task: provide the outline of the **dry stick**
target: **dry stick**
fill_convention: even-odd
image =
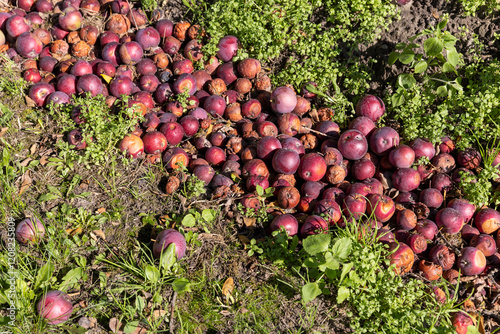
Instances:
[[[171,308],[170,310],[171,314],[170,313],[169,329],[170,333],[174,333],[174,317],[175,305],[176,301],[177,293],[175,290],[174,292],[171,303]]]
[[[130,5],[129,0],[126,0],[127,3],[130,9],[130,13],[133,20],[134,24],[136,28],[137,29],[138,29],[137,22],[136,24],[134,12],[132,11],[132,7]]]

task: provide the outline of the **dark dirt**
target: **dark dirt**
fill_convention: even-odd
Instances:
[[[370,59],[377,59],[377,64],[372,66],[373,73],[372,77],[373,81],[371,88],[380,95],[387,85],[392,85],[400,73],[407,69],[399,64],[387,66],[389,54],[394,51],[397,43],[409,43],[408,38],[414,36],[426,28],[433,26],[440,22],[445,14],[449,14],[448,25],[444,28],[460,40],[456,44],[457,51],[463,54],[465,63],[472,63],[475,55],[474,48],[474,34],[476,34],[480,42],[484,44],[484,48],[481,53],[483,59],[495,58],[500,55],[500,41],[494,39],[494,33],[498,33],[500,29],[500,18],[480,17],[464,16],[457,1],[438,0],[428,1],[414,1],[405,6],[401,7],[401,19],[392,23],[387,31],[383,32],[378,40],[371,45],[360,45],[359,57],[366,65]]]

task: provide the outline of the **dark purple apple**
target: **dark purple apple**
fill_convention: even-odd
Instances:
[[[291,149],[281,148],[276,151],[273,156],[272,160],[272,164],[273,168],[277,173],[284,174],[295,174],[300,164],[300,158],[299,154],[295,151]]]
[[[376,154],[382,156],[389,155],[390,151],[394,148],[398,146],[400,140],[399,135],[395,129],[388,127],[382,127],[373,131],[370,137],[370,149]]]
[[[356,105],[356,115],[361,116],[367,117],[374,122],[378,121],[385,111],[385,105],[383,101],[378,97],[371,95],[366,95],[359,100]]]
[[[237,37],[229,35],[220,39],[218,44],[218,48],[217,55],[222,61],[227,62],[231,61],[233,57],[237,55],[239,41]]]
[[[357,130],[352,129],[346,131],[341,134],[338,143],[338,148],[344,158],[351,160],[356,160],[360,159],[367,153],[368,149],[368,144],[365,136],[361,132]]]
[[[438,227],[442,228],[445,233],[451,234],[455,234],[459,232],[464,224],[464,218],[459,211],[452,208],[446,208],[439,210],[436,216],[436,223]]]

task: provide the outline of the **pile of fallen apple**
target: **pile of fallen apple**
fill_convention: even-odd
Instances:
[[[70,103],[74,94],[104,95],[111,108],[126,96],[130,107],[134,106],[146,118],[130,135],[122,139],[118,147],[132,158],[146,158],[150,162],[161,161],[171,173],[165,191],[172,194],[184,180],[178,170],[183,166],[205,183],[212,197],[242,196],[240,203],[246,213],[259,211],[264,203],[277,203],[279,210],[268,209],[275,217],[269,225],[269,231],[284,228],[290,236],[298,234],[303,238],[315,233],[326,233],[332,225],[344,226],[356,220],[362,221],[364,233],[377,233],[395,252],[390,255],[398,273],[418,272],[429,281],[443,277],[451,281],[461,275],[481,275],[500,265],[500,212],[488,207],[477,208],[466,200],[450,196],[458,186],[461,170],[473,174],[482,164],[480,153],[474,148],[458,151],[449,137],[436,146],[422,138],[403,145],[396,129],[376,124],[385,111],[383,100],[371,95],[361,97],[356,105],[356,116],[345,130],[333,122],[334,110],[318,106],[313,82],[297,91],[291,86],[272,87],[270,78],[262,72],[260,61],[250,58],[232,62],[239,48],[237,37],[227,36],[219,40],[219,52],[203,63],[202,41],[206,37],[202,27],[185,22],[174,23],[166,19],[158,19],[151,26],[142,9],[129,8],[129,1],[65,0],[54,5],[50,0],[17,0],[18,5],[0,13],[0,46],[10,59],[22,64],[24,78],[31,83],[28,96],[39,106]],[[179,259],[184,255],[186,246],[181,234],[169,232],[161,234],[154,248],[156,257],[172,242],[176,243]],[[41,223],[29,220],[18,225],[18,240],[22,242],[38,240],[44,229]],[[66,138],[79,151],[88,146],[80,129],[76,127]],[[256,193],[257,186],[274,188],[274,196],[264,199]],[[85,22],[94,15],[102,15],[107,22],[100,28]],[[85,115],[76,107],[71,116],[77,125],[85,123]],[[460,234],[462,242],[451,244],[446,241],[454,234]],[[417,164],[421,157],[427,157],[431,164]],[[500,154],[493,163],[500,164]],[[196,63],[203,69],[195,70]]]

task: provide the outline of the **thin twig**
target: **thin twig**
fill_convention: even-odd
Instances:
[[[136,29],[138,29],[138,28],[135,18],[134,12],[132,11],[132,7],[129,2],[129,0],[126,0],[127,3],[130,9],[130,14],[132,18]]]
[[[170,333],[174,333],[174,315],[176,299],[178,293],[175,290],[172,298],[170,312],[172,313],[170,314],[169,329]]]

